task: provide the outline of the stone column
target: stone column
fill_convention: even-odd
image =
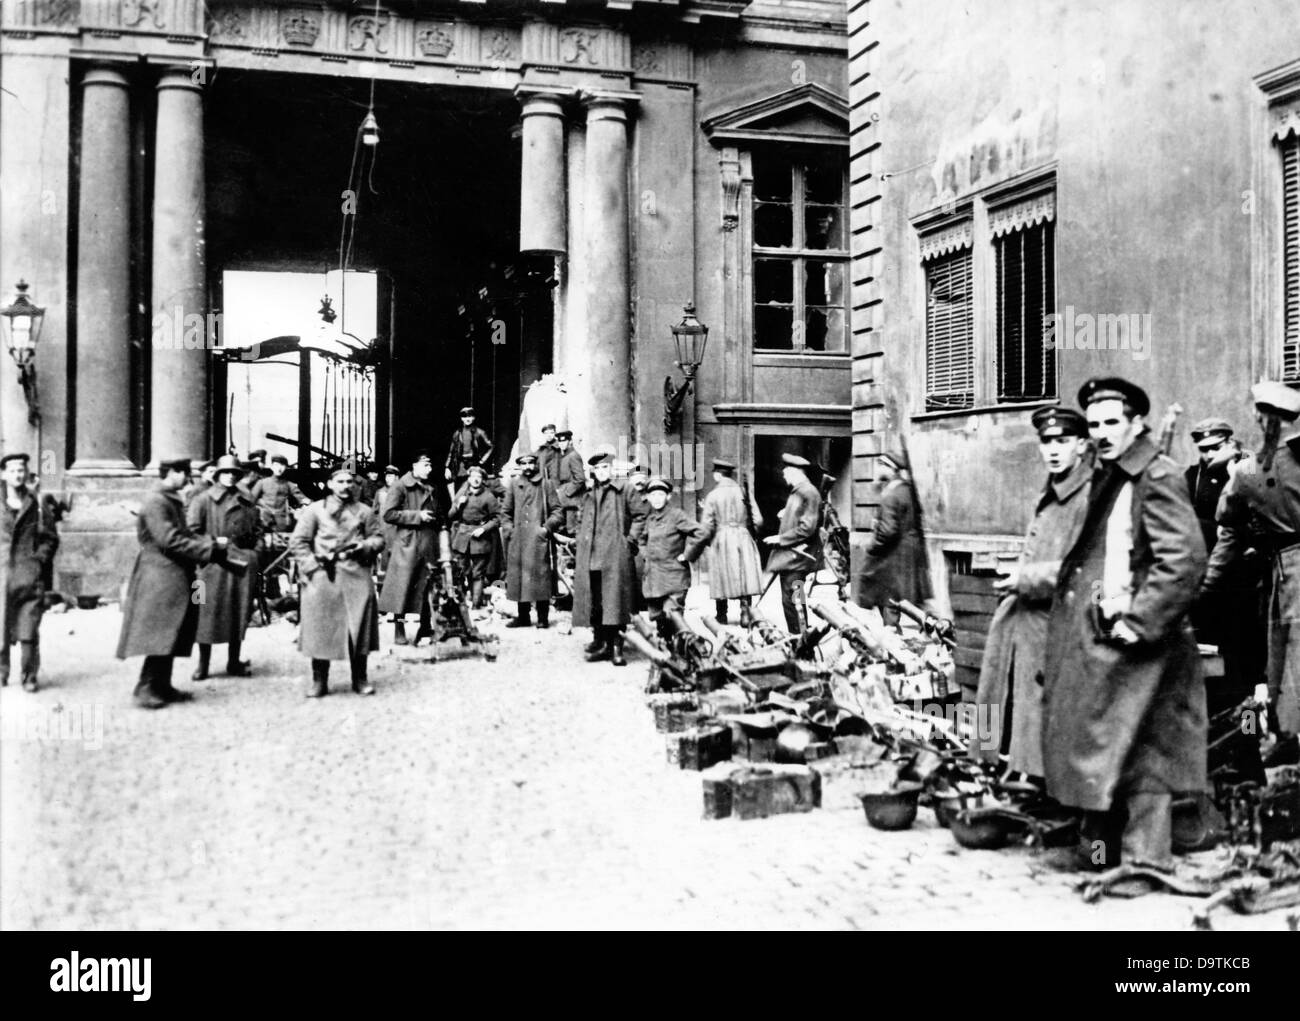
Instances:
[[[577,393],[585,395],[584,454],[606,444],[617,450],[632,447],[633,395],[630,376],[630,319],[628,208],[628,144],[626,108],[635,95],[592,92],[583,96],[587,114],[584,185],[586,333],[584,350],[569,362],[570,377],[568,383],[571,402]]]
[[[75,454],[72,470],[95,474],[133,471],[130,455],[130,293],[129,288],[130,220],[129,115],[127,81],[120,69],[94,65],[83,77],[78,223]]]
[[[217,342],[207,322],[205,263],[205,199],[202,95],[188,68],[164,68],[158,86],[156,135],[154,145],[155,183],[152,258],[152,307],[153,339],[151,382],[151,463],[170,456],[201,456],[207,449],[207,347]]]
[[[522,139],[520,253],[560,256],[566,253],[565,166],[565,120],[561,95],[521,87],[515,91],[522,105]]]

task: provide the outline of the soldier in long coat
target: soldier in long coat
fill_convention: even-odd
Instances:
[[[879,608],[886,623],[896,622],[898,615],[887,603],[892,599],[905,599],[919,605],[933,596],[915,492],[909,476],[910,463],[904,451],[890,451],[879,458],[880,476],[885,483],[858,579],[858,599],[861,606]]]
[[[447,517],[452,527],[451,550],[460,562],[462,577],[469,580],[471,604],[476,608],[481,606],[490,563],[494,557],[496,534],[500,521],[501,512],[496,497],[484,484],[484,470],[477,467],[470,467],[466,485],[458,494]]]
[[[383,504],[388,494],[398,482],[402,473],[398,467],[390,464],[385,467],[384,476],[384,484],[376,491],[371,507],[380,525],[385,542],[385,548],[379,559],[379,573],[381,577],[386,573],[388,561],[396,539],[396,527],[383,520]]]
[[[251,495],[237,484],[242,473],[236,458],[227,454],[217,461],[214,483],[188,504],[187,524],[195,534],[228,539],[228,553],[247,564],[246,570],[236,575],[219,564],[204,565],[198,572],[202,595],[196,639],[199,645],[199,662],[192,676],[196,682],[209,677],[212,645],[229,643],[226,674],[230,676],[249,676],[252,665],[239,657],[252,606],[258,563],[257,547],[262,533],[261,516]]]
[[[302,590],[298,649],[312,661],[312,685],[306,697],[320,697],[327,694],[330,660],[349,660],[353,692],[368,696],[375,692],[367,677],[367,656],[379,648],[378,614],[370,566],[383,547],[383,537],[372,509],[354,498],[355,475],[343,466],[331,472],[328,497],[309,506],[300,516],[288,546],[305,580]]]
[[[542,426],[543,443],[532,453],[537,457],[539,470],[543,478],[554,485],[557,479],[559,465],[562,455],[557,440],[557,430],[555,424],[549,423]]]
[[[24,453],[12,453],[0,458],[0,686],[7,685],[10,671],[10,648],[16,641],[20,646],[20,667],[23,689],[34,692],[38,689],[39,656],[39,628],[44,606],[44,577],[58,549],[59,538],[51,510],[38,498],[29,485],[29,456]]]
[[[704,534],[702,527],[681,508],[667,506],[673,487],[668,480],[657,477],[648,481],[644,493],[647,506],[643,517],[634,522],[633,533],[643,554],[643,572],[640,585],[651,615],[662,635],[668,634],[665,613],[684,607],[686,594],[690,587],[691,577],[687,554],[688,542],[699,542]]]
[[[555,592],[555,573],[550,544],[552,534],[563,525],[564,513],[553,482],[542,476],[536,455],[526,454],[516,458],[516,465],[522,470],[508,483],[502,513],[501,530],[506,541],[506,597],[517,604],[516,618],[505,625],[511,628],[526,627],[531,623],[530,606],[536,605],[537,628],[549,627],[549,602]]]
[[[583,457],[572,444],[572,430],[565,429],[556,433],[556,442],[559,456],[553,481],[564,510],[564,523],[560,531],[569,536],[575,535],[577,527],[577,509],[586,490],[587,482]]]
[[[1044,764],[1047,793],[1065,805],[1085,810],[1081,848],[1089,866],[1111,868],[1123,861],[1172,866],[1172,795],[1206,790],[1206,709],[1200,658],[1186,616],[1207,564],[1203,539],[1178,466],[1158,452],[1145,427],[1150,400],[1140,388],[1121,378],[1089,380],[1079,392],[1099,458],[1079,539],[1065,557],[1058,579],[1049,626],[1042,707]],[[1149,882],[1135,881],[1114,892],[1132,896],[1149,891]]]
[[[388,492],[383,507],[383,521],[395,529],[396,537],[392,546],[379,602],[379,611],[400,616],[419,614],[419,628],[416,639],[431,633],[430,612],[426,592],[436,570],[439,517],[439,501],[434,487],[427,482],[433,465],[427,453],[420,452],[414,460],[411,469]],[[399,619],[395,625],[395,644],[407,644],[403,621]]]
[[[1085,514],[1092,461],[1087,442],[1087,420],[1075,410],[1053,406],[1036,411],[1032,417],[1048,474],[1016,568],[994,586],[1009,595],[998,605],[989,631],[975,700],[990,724],[972,750],[979,758],[996,765],[1000,751],[1007,752],[1011,769],[1039,778],[1043,776],[1041,701],[1046,640],[1052,599],[1062,559],[1074,544]]]
[[[200,607],[195,586],[195,570],[203,564],[225,562],[226,539],[195,535],[186,524],[180,492],[189,481],[190,462],[187,458],[160,461],[161,486],[144,499],[137,516],[137,534],[140,547],[128,586],[117,653],[119,660],[142,654],[145,658],[134,694],[137,705],[155,710],[171,702],[191,700],[192,694],[174,689],[171,679],[174,656],[189,657],[195,638]]]
[[[767,566],[768,571],[779,578],[783,611],[788,631],[793,634],[803,634],[808,626],[803,585],[808,575],[819,568],[821,560],[820,522],[821,496],[806,476],[811,463],[801,456],[783,452],[783,475],[791,491],[780,516],[778,534],[763,539],[765,544],[773,547]]]
[[[736,465],[728,460],[715,458],[713,462],[714,487],[705,498],[701,518],[702,534],[686,547],[687,562],[695,562],[707,547],[709,552],[708,569],[709,592],[715,602],[717,620],[726,624],[728,618],[728,599],[739,599],[741,624],[748,626],[752,619],[751,599],[762,592],[762,568],[753,533],[763,520],[756,504],[735,479]]]
[[[572,622],[575,627],[592,627],[594,640],[583,649],[588,661],[610,659],[616,667],[627,664],[623,654],[625,628],[633,613],[635,577],[633,529],[636,519],[624,486],[612,480],[613,454],[596,454],[590,460],[594,477],[592,485],[583,496],[578,513],[575,559],[575,586]]]

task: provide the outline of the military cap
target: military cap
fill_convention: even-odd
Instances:
[[[249,456],[250,460],[255,460],[266,457],[267,453],[266,449],[259,449],[250,451]]]
[[[467,475],[472,474],[477,474],[483,477],[486,473],[485,471],[480,465],[472,465],[467,468],[466,473]]]
[[[715,471],[720,471],[726,473],[734,473],[736,470],[736,465],[731,461],[721,458],[715,457],[712,462],[712,466]]]
[[[1258,409],[1266,411],[1273,411],[1291,420],[1300,414],[1300,393],[1280,382],[1274,381],[1262,381],[1252,387],[1252,397]]]
[[[573,434],[572,430],[566,429],[560,430],[556,433],[556,438],[564,440],[572,439]]]
[[[1122,400],[1131,407],[1135,415],[1144,416],[1150,412],[1150,399],[1146,392],[1134,383],[1120,377],[1094,377],[1083,384],[1078,393],[1078,402],[1081,408],[1086,408],[1092,403],[1103,400],[1112,399]]]
[[[172,471],[189,471],[191,467],[191,459],[187,457],[182,458],[160,459],[159,464],[160,471],[164,473]]]
[[[199,472],[206,470],[215,463],[211,460],[204,460],[192,463],[192,470]]]
[[[1037,431],[1040,439],[1045,439],[1058,436],[1075,436],[1083,438],[1088,437],[1088,426],[1086,418],[1079,412],[1071,408],[1056,406],[1039,408],[1031,417],[1031,423]]]
[[[387,474],[401,475],[402,473],[400,468],[393,464],[385,465],[384,473]]]
[[[628,471],[629,475],[648,475],[648,470],[645,466],[634,463],[629,466]]]
[[[1199,447],[1203,444],[1208,447],[1232,435],[1234,430],[1226,420],[1216,417],[1208,417],[1196,423],[1190,431],[1191,438]]]
[[[524,467],[537,464],[538,459],[535,454],[527,453],[517,456],[515,463],[520,466]]]
[[[429,451],[424,449],[422,449],[415,452],[412,458],[412,464],[416,463],[422,460],[427,460],[432,462],[432,457]]]
[[[474,416],[475,412],[473,408],[468,406],[460,408],[459,415],[462,416]]]
[[[288,460],[286,456],[279,454],[270,456],[270,463],[280,463],[288,466]]]
[[[808,459],[796,454],[784,453],[781,455],[783,461],[786,465],[806,470],[811,467],[811,463]]]
[[[26,464],[30,464],[30,456],[26,453],[20,452],[6,454],[0,458],[0,470],[11,461],[21,461]]]
[[[902,450],[896,449],[885,451],[881,456],[881,460],[892,466],[897,470],[910,470],[910,462],[907,456]]]
[[[607,452],[603,452],[595,454],[588,458],[588,465],[595,466],[605,463],[612,463],[614,459],[613,453]]]
[[[540,431],[544,432],[548,431],[556,431],[556,426],[552,423],[547,423],[541,427]]]
[[[674,490],[671,482],[664,478],[657,476],[650,479],[645,488],[646,493],[657,491],[661,491],[665,493],[670,493]]]
[[[333,468],[328,475],[331,481],[339,475],[344,474],[351,476],[355,475],[354,471],[346,462]]]

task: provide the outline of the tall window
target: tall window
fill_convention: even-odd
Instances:
[[[757,351],[839,352],[847,350],[848,255],[846,237],[845,169],[843,155],[826,153],[756,152],[753,158],[753,236],[754,346]]]
[[[1055,310],[1054,279],[1054,225],[1050,220],[1035,224],[1027,224],[995,238],[996,272],[997,399],[999,403],[1043,400],[1057,396],[1055,348],[1044,341],[1044,318]]]
[[[1283,322],[1283,374],[1285,382],[1300,383],[1300,136],[1292,132],[1281,144],[1283,171]]]
[[[935,258],[926,263],[926,411],[968,408],[974,405],[974,351],[972,265],[971,250],[967,247]]]

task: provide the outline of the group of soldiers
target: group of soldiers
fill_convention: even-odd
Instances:
[[[1248,702],[1266,679],[1268,720],[1279,738],[1271,762],[1294,761],[1300,710],[1300,638],[1300,498],[1300,393],[1278,382],[1262,382],[1251,390],[1263,439],[1257,454],[1242,450],[1223,418],[1204,419],[1191,430],[1200,461],[1184,472],[1168,457],[1146,423],[1151,401],[1140,387],[1120,377],[1090,379],[1077,394],[1080,410],[1053,406],[1032,415],[1047,476],[1017,566],[995,586],[1007,595],[995,614],[982,665],[977,702],[989,708],[994,728],[974,751],[990,761],[1006,752],[1012,769],[1042,781],[1049,796],[1082,812],[1080,867],[1109,868],[1124,862],[1167,870],[1173,865],[1173,800],[1190,795],[1205,804],[1209,716]],[[1264,780],[1257,739],[1232,766],[1242,780]],[[1219,646],[1225,666],[1223,679],[1204,678],[1198,641]],[[1114,890],[1134,897],[1151,890],[1151,881],[1136,876]],[[1239,724],[1249,736],[1261,732],[1248,717]]]

